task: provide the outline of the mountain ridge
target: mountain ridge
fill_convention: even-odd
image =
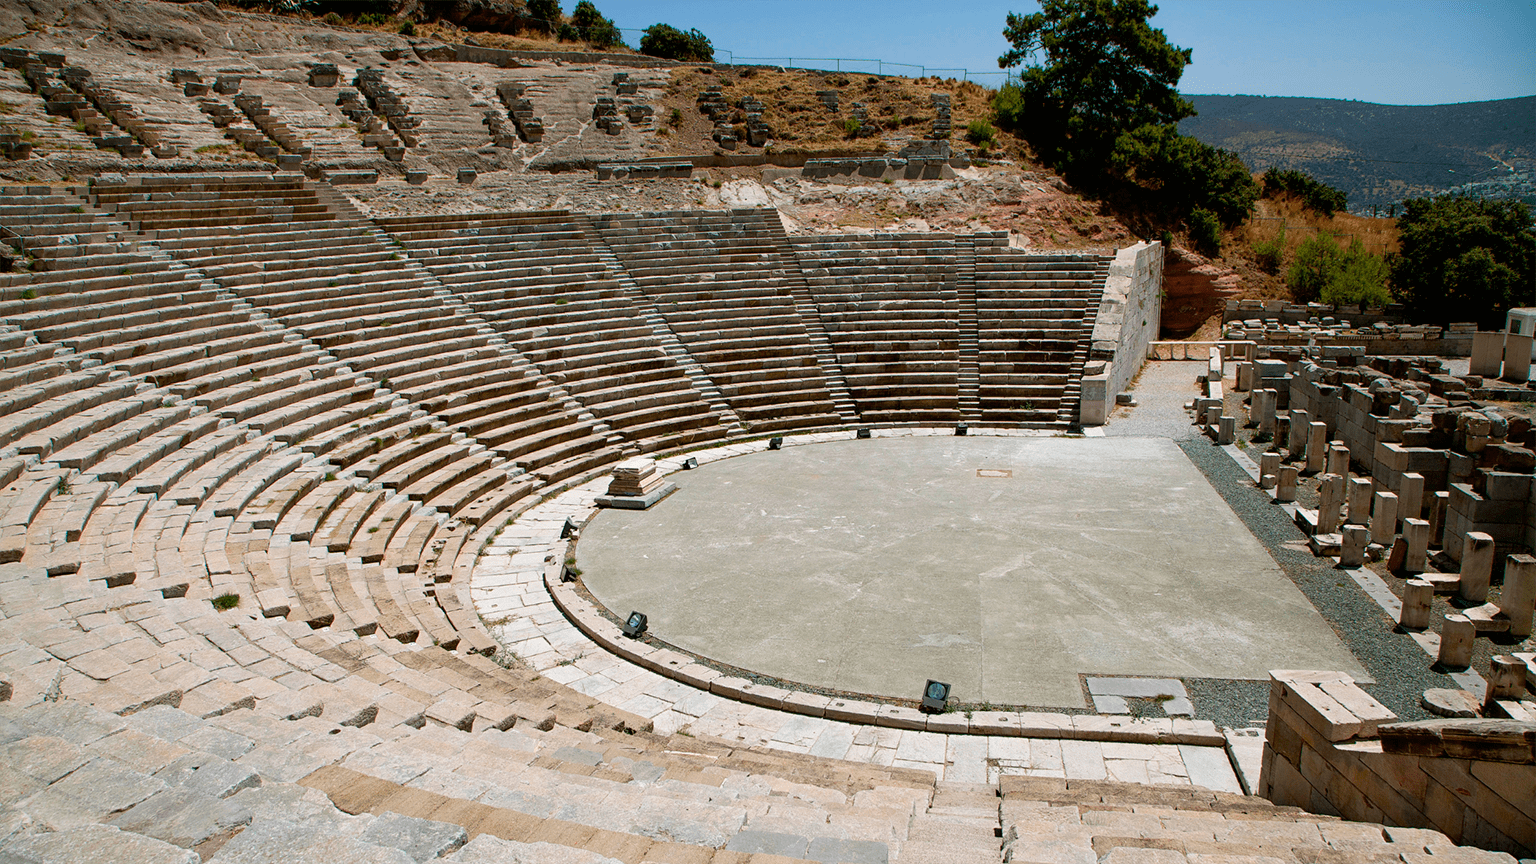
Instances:
[[[1235,151],[1255,173],[1273,167],[1303,171],[1348,193],[1350,212],[1368,214],[1378,208],[1384,215],[1405,199],[1456,191],[1495,197],[1515,197],[1536,205],[1536,96],[1434,105],[1390,105],[1352,100],[1297,97],[1201,94],[1183,94],[1199,112],[1179,124],[1180,131],[1212,145]]]

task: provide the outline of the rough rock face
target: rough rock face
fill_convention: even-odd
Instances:
[[[115,0],[73,0],[67,3],[56,0],[4,0],[0,5],[0,33],[13,34],[25,32],[29,24],[41,24],[100,32],[123,40],[137,48],[147,51],[171,51],[187,49],[199,52],[221,31],[220,23],[227,17],[210,1],[171,5],[163,4],[122,3]]]
[[[1164,273],[1164,286],[1165,296],[1162,309],[1162,338],[1182,339],[1192,334],[1213,314],[1219,312],[1227,298],[1235,295],[1240,291],[1241,278],[1239,274],[1193,252],[1176,247],[1171,250],[1165,262]]]

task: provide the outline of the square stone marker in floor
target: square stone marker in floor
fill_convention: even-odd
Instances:
[[[1358,661],[1173,441],[1153,438],[991,438],[970,436],[848,440],[753,453],[670,475],[680,490],[647,512],[604,510],[586,526],[577,551],[585,585],[612,611],[645,611],[651,635],[709,658],[783,679],[842,690],[914,699],[928,677],[951,683],[954,700],[1037,707],[1086,707],[1078,675],[1263,679],[1272,668],[1328,668],[1367,678]]]

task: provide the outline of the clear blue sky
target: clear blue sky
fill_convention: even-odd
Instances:
[[[1326,97],[1396,104],[1436,104],[1536,95],[1536,3],[1531,0],[1342,2],[1307,0],[1164,0],[1152,22],[1176,45],[1194,50],[1179,89],[1186,93]],[[984,73],[977,80],[994,85],[1000,81],[996,59],[1008,46],[1001,34],[1007,12],[1037,12],[1037,3],[975,0],[950,3],[920,0],[594,0],[600,10],[623,28],[642,29],[656,22],[702,30],[712,41],[722,62],[730,57],[865,58]],[[855,65],[844,68],[875,72],[873,65]],[[638,33],[626,33],[626,41],[638,46]],[[561,0],[568,13],[576,0]]]

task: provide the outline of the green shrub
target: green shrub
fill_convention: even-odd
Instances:
[[[855,138],[859,136],[862,128],[861,122],[857,119],[849,117],[845,119],[843,125],[844,132],[851,138]]]
[[[398,32],[403,36],[412,37],[416,35],[416,30],[412,21],[406,20],[400,26]]]
[[[1392,302],[1392,298],[1387,286],[1389,269],[1383,257],[1367,253],[1361,242],[1356,238],[1342,257],[1337,268],[1321,293],[1322,302],[1338,306],[1359,305],[1363,307],[1380,307]]]
[[[225,611],[237,607],[240,602],[240,595],[233,593],[227,593],[214,598],[211,601],[212,605],[219,611]]]
[[[1213,256],[1219,254],[1221,249],[1221,221],[1214,212],[1197,206],[1191,212],[1187,222],[1191,239],[1197,250],[1204,254]]]
[[[1283,228],[1278,235],[1270,240],[1253,243],[1250,248],[1253,260],[1259,268],[1273,275],[1279,273],[1283,262],[1286,243],[1286,235]]]
[[[1017,133],[1022,131],[1024,127],[1025,103],[1022,89],[1014,84],[1004,84],[993,96],[991,100],[994,121],[1002,128]]]
[[[563,15],[559,0],[527,0],[526,6],[528,15],[533,21],[535,28],[547,33],[555,33],[562,21]]]
[[[1310,237],[1299,245],[1286,276],[1286,281],[1295,302],[1300,303],[1314,302],[1320,300],[1324,288],[1329,284],[1342,262],[1343,252],[1330,235],[1319,232]]]
[[[323,18],[324,23],[335,26],[342,25],[344,22],[340,15],[334,12],[328,12]]]
[[[1346,209],[1347,193],[1316,180],[1303,172],[1294,170],[1279,170],[1271,168],[1262,175],[1262,197],[1272,199],[1289,194],[1299,199],[1307,208],[1328,216]]]
[[[695,29],[685,32],[666,24],[658,23],[646,29],[640,43],[640,49],[643,54],[672,60],[710,62],[714,61],[714,52],[710,40],[701,32]]]
[[[568,31],[573,37],[571,41],[585,41],[595,48],[607,48],[623,44],[621,35],[614,21],[603,16],[590,0],[579,0],[572,12],[569,24],[561,27],[561,39],[565,39]]]
[[[984,148],[988,148],[994,145],[995,134],[996,130],[988,121],[979,119],[970,121],[967,127],[966,138],[970,143]]]

